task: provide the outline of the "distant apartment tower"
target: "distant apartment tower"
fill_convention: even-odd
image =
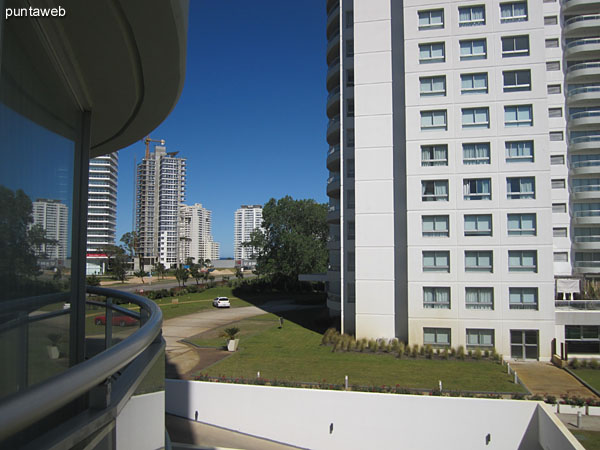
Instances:
[[[262,205],[243,205],[235,212],[234,223],[234,258],[237,265],[248,266],[252,266],[256,264],[255,249],[243,247],[242,243],[249,241],[251,233],[256,229],[262,227]]]
[[[69,232],[69,211],[67,206],[59,200],[47,199],[38,199],[32,203],[33,221],[33,225],[40,225],[45,231],[45,237],[56,242],[55,244],[43,244],[35,250],[36,255],[40,257],[39,262],[41,266],[49,267],[56,266],[64,266],[67,258],[67,248]]]
[[[180,210],[180,259],[183,263],[190,257],[194,259],[194,263],[198,263],[201,260],[217,260],[220,256],[220,247],[219,243],[213,241],[212,230],[212,212],[203,207],[202,204],[197,203],[193,205],[181,205]]]
[[[138,234],[137,254],[145,266],[161,263],[169,268],[178,264],[179,250],[179,212],[180,206],[185,200],[186,174],[186,159],[176,156],[179,152],[167,152],[165,145],[156,145],[153,152],[147,152],[146,156],[137,164],[136,179],[136,230]]]
[[[600,100],[599,1],[461,1],[327,0],[327,141],[330,147],[327,156],[330,236],[327,302],[331,313],[340,315],[342,329],[361,337],[396,337],[411,344],[489,349],[494,347],[507,358],[551,359],[551,343],[600,356],[600,319],[593,314],[561,310],[554,297],[577,293],[577,278],[600,278]]]
[[[118,153],[116,152],[111,154],[91,159],[89,163],[89,171],[87,245],[87,263],[86,271],[88,275],[95,274],[104,274],[105,266],[108,259],[104,251],[104,246],[115,244],[117,206]]]

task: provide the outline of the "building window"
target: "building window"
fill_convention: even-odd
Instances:
[[[354,23],[353,16],[353,10],[350,10],[345,12],[345,18],[346,28],[348,29],[353,28],[353,21]]]
[[[422,201],[448,201],[448,180],[423,180],[422,183]]]
[[[515,177],[513,178],[507,178],[507,199],[535,199],[535,177]]]
[[[516,250],[510,251],[509,249],[508,253],[509,263],[509,272],[533,272],[537,273],[537,250]]]
[[[528,69],[524,70],[503,71],[503,91],[506,92],[527,91],[531,91],[531,71]]]
[[[561,86],[562,85],[558,84],[547,85],[547,93],[551,95],[554,94],[561,94],[562,90],[561,91]]]
[[[487,55],[486,46],[486,39],[476,39],[474,40],[464,40],[460,41],[460,60],[465,60],[486,59]]]
[[[479,94],[488,92],[488,77],[487,73],[475,73],[473,74],[461,74],[461,94]]]
[[[450,309],[450,287],[423,287],[423,307],[427,309]]]
[[[467,347],[481,347],[490,348],[494,347],[494,329],[466,329],[466,339]]]
[[[565,340],[568,347],[568,354],[583,354],[587,355],[600,353],[600,326],[588,325],[584,326],[578,325],[565,325]]]
[[[509,2],[500,4],[500,22],[503,23],[515,22],[526,21],[528,20],[527,9],[527,1],[519,1],[517,2]]]
[[[548,61],[550,62],[546,62],[546,70],[549,71],[559,71],[560,69],[560,61]]]
[[[346,103],[346,113],[347,117],[354,117],[354,100],[352,99],[348,99]]]
[[[532,105],[517,105],[515,106],[505,106],[504,109],[505,123],[505,127],[529,127],[533,126],[533,120]]]
[[[600,154],[589,154],[577,155],[575,154],[571,156],[571,162],[570,167],[573,168],[587,167],[600,166]],[[563,164],[564,162],[564,156],[563,158]]]
[[[421,146],[421,166],[425,167],[430,166],[448,166],[448,147],[445,143],[441,145],[427,145]]]
[[[508,226],[508,236],[536,236],[536,213],[530,214],[507,214]]]
[[[557,25],[558,23],[558,17],[556,16],[545,16],[544,19],[544,25]]]
[[[534,162],[534,145],[533,141],[511,141],[509,142],[505,142],[506,156],[506,163],[523,162]]]
[[[423,341],[424,345],[439,346],[450,346],[451,342],[451,328],[423,328]]]
[[[446,96],[446,77],[444,76],[422,77],[420,79],[420,96]]]
[[[463,164],[468,165],[490,164],[490,143],[469,143],[462,145],[463,149]]]
[[[480,26],[485,25],[485,5],[479,5],[475,6],[459,7],[459,27]]]
[[[347,285],[347,297],[348,303],[355,303],[356,295],[356,290],[355,283],[353,282],[348,282]]]
[[[523,35],[521,36],[514,36],[502,37],[502,57],[508,57],[529,56],[529,35]]]
[[[545,42],[545,47],[548,48],[558,48],[559,46],[559,39],[557,38],[552,38],[550,39],[546,39]]]
[[[433,111],[421,111],[421,130],[447,130],[447,114],[446,110],[435,110]]]
[[[465,251],[465,271],[468,272],[473,271],[482,272],[486,272],[493,273],[493,251]]]
[[[483,178],[481,179],[467,179],[463,180],[463,195],[464,200],[492,200],[491,187],[491,178]]]
[[[549,140],[552,141],[563,141],[564,139],[564,135],[563,131],[556,131],[552,132],[549,132]]]
[[[354,240],[355,238],[355,222],[353,221],[349,221],[348,224],[348,237],[347,235],[348,240]]]
[[[449,255],[449,251],[423,251],[422,256],[423,272],[450,272]]]
[[[577,193],[584,192],[596,192],[600,191],[600,179],[596,178],[586,178],[582,179],[572,179],[572,188],[573,192]]]
[[[549,118],[559,118],[563,117],[563,111],[561,107],[557,107],[559,108],[549,108],[548,110]]]
[[[538,310],[538,288],[509,288],[509,309],[521,309]]]
[[[492,215],[488,214],[482,214],[478,215],[464,215],[464,236],[492,236]]]
[[[352,69],[347,69],[346,72],[346,86],[349,87],[353,87],[354,85],[354,70]]]
[[[568,236],[567,232],[567,228],[563,227],[556,227],[558,228],[553,228],[553,237],[566,237]]]
[[[419,44],[419,63],[422,64],[442,62],[446,61],[445,60],[445,46],[444,42],[440,42],[434,43]]]
[[[422,216],[422,237],[449,237],[449,215],[430,215],[428,216]]]
[[[553,165],[563,165],[565,164],[565,160],[564,155],[551,155],[550,158],[550,164]]]
[[[553,203],[552,206],[552,212],[555,213],[566,213],[566,204],[564,203]]]
[[[553,261],[556,262],[568,262],[568,253],[566,252],[554,252],[553,255]]]
[[[348,178],[354,178],[355,176],[355,161],[352,157],[352,159],[347,159],[346,162],[346,174]]]
[[[348,39],[346,42],[346,57],[353,57],[354,53],[354,43],[352,39]]]
[[[355,252],[348,252],[347,255],[347,270],[351,272],[354,272],[355,270]]]
[[[466,309],[493,310],[494,308],[494,303],[493,288],[489,287],[485,287],[471,288],[467,287],[465,290],[465,305]]]
[[[479,108],[462,108],[462,128],[489,128],[489,107],[483,107]]]
[[[600,252],[575,252],[575,267],[580,267],[595,268],[600,267]]]
[[[551,185],[552,189],[565,189],[565,179],[552,179],[551,181]]]
[[[436,9],[434,10],[430,10],[418,11],[418,17],[419,29],[427,29],[444,28],[444,9]]]

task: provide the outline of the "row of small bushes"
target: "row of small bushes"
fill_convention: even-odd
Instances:
[[[592,369],[600,369],[600,363],[598,360],[594,359],[587,360],[583,359],[584,360],[579,360],[576,358],[572,358],[574,359],[569,360],[569,367],[573,369],[587,368]]]
[[[138,293],[152,300],[172,297],[194,293],[199,293],[205,291],[206,289],[214,287],[214,283],[208,283],[208,285],[191,285],[183,287],[175,287],[168,289],[150,290]]]
[[[429,359],[455,359],[464,360],[468,358],[476,360],[487,359],[497,361],[501,361],[502,357],[495,349],[487,350],[478,349],[465,351],[464,346],[439,348],[434,349],[431,345],[421,346],[417,344],[410,346],[397,339],[368,339],[364,338],[357,340],[353,336],[346,334],[340,334],[335,328],[330,328],[324,334],[322,340],[322,345],[331,346],[333,352],[343,352],[347,351],[379,353],[387,353],[392,354],[399,358],[408,357],[416,358],[423,357]]]

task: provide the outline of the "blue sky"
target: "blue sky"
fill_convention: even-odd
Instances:
[[[295,198],[310,198],[326,203],[325,185],[327,174],[325,163],[327,148],[325,137],[326,123],[325,1],[319,0],[306,0],[301,3],[277,0],[260,1],[222,0],[218,1],[192,0],[190,4],[186,80],[180,100],[170,115],[150,136],[156,139],[166,139],[167,151],[178,151],[188,162],[187,204],[200,203],[213,212],[213,237],[221,246],[221,257],[233,257],[233,219],[235,210],[242,204],[263,204],[270,199],[290,195]],[[134,155],[139,163],[144,154],[145,145],[141,141],[119,152],[119,167],[117,239],[132,228],[134,188]]]

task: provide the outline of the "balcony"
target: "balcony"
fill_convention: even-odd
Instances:
[[[562,7],[564,14],[580,14],[588,12],[597,12],[600,7],[600,0],[564,0]]]
[[[339,205],[329,205],[328,209],[327,218],[327,222],[331,224],[334,224],[339,222],[340,218],[340,209]],[[338,237],[338,242],[339,240],[339,235]],[[339,248],[339,243],[338,246]]]
[[[570,139],[569,144],[569,152],[575,152],[595,150],[600,150],[600,134],[598,135],[581,136],[575,137]]]
[[[339,250],[340,248],[340,237],[338,236],[334,236],[330,235],[327,244],[327,249],[330,250]]]
[[[333,34],[337,31],[339,34],[340,8],[338,4],[337,6],[331,9],[328,13],[326,27],[326,34],[328,38],[331,38]]]
[[[326,86],[328,91],[331,91],[335,86],[339,87],[340,83],[340,60],[338,56],[328,65],[328,69],[326,79]]]
[[[600,63],[596,62],[582,62],[570,66],[567,70],[566,78],[567,82],[589,82],[594,80],[598,80],[600,76]]]
[[[340,174],[329,177],[327,181],[327,187],[326,192],[329,197],[338,198],[340,197]]]
[[[600,15],[594,14],[590,14],[588,15],[581,15],[570,18],[565,23],[564,32],[567,37],[572,37],[597,35],[600,30]]]
[[[573,186],[571,190],[572,200],[583,200],[600,199],[600,185],[595,185],[589,184],[591,185]]]
[[[336,116],[339,116],[340,112],[340,87],[336,86],[329,94],[327,98],[326,109],[328,118],[332,118]]]
[[[331,146],[339,144],[340,136],[340,121],[338,116],[330,119],[328,123],[326,135],[327,141]]]
[[[574,211],[572,216],[574,225],[596,225],[600,224],[600,210],[587,210],[585,211]]]
[[[600,57],[600,38],[581,38],[583,39],[578,39],[567,44],[565,51],[566,58],[571,60],[580,59],[595,59]]]
[[[328,65],[333,62],[336,57],[339,58],[340,46],[340,37],[337,33],[328,43],[326,51],[326,56]]]
[[[568,125],[570,130],[581,130],[600,129],[600,111],[580,111],[569,115]]]
[[[571,162],[569,166],[569,173],[571,176],[582,175],[591,175],[600,173],[600,159],[598,160],[591,160],[583,161]]]
[[[573,240],[573,248],[580,250],[596,250],[600,249],[600,236],[575,236]]]
[[[139,296],[119,291],[88,286],[87,292],[94,295],[96,299],[86,301],[86,305],[103,308],[98,313],[104,320],[103,336],[95,331],[85,339],[85,360],[64,370],[56,375],[29,387],[18,386],[19,391],[0,402],[0,416],[2,420],[0,428],[0,440],[10,448],[26,446],[30,448],[63,448],[82,447],[96,436],[104,436],[104,431],[111,430],[123,407],[131,401],[134,393],[140,386],[149,370],[157,364],[164,364],[164,341],[161,336],[162,313],[156,304]],[[46,305],[63,302],[56,296],[69,297],[69,293],[15,300],[14,306],[5,305],[3,312],[9,314],[14,310],[15,319],[3,322],[1,331],[8,339],[10,334],[42,327],[56,327],[55,323],[62,318],[68,319],[72,312],[70,307],[54,310],[47,310]],[[139,313],[118,306],[114,300],[139,306]],[[121,328],[113,332],[113,324],[125,323],[134,327]],[[164,430],[155,430],[147,432],[161,435],[164,439]],[[19,314],[26,309],[31,310],[30,314]],[[25,380],[34,377],[30,374],[25,373]],[[151,392],[164,391],[161,386]],[[29,342],[29,347],[37,342]],[[131,424],[139,422],[134,419]],[[161,398],[164,403],[164,392]]]
[[[327,154],[327,161],[326,159],[327,168],[331,171],[339,171],[341,153],[339,144],[331,146]]]
[[[574,264],[574,272],[581,274],[589,274],[600,273],[600,261],[576,261]]]
[[[598,104],[600,101],[600,86],[584,86],[569,90],[567,93],[567,104],[570,106],[582,106]]]
[[[563,311],[600,311],[600,300],[555,300],[555,306],[556,310]]]

